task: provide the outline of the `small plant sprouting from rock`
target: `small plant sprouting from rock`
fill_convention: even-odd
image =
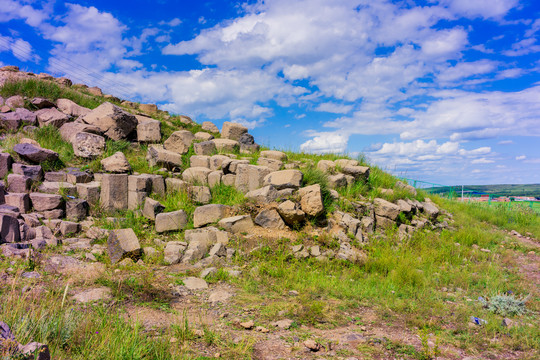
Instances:
[[[519,298],[511,294],[497,294],[489,300],[485,300],[484,298],[479,298],[479,300],[483,305],[487,309],[492,312],[504,316],[509,316],[522,315],[527,313],[526,303],[529,298],[529,295],[523,298]]]

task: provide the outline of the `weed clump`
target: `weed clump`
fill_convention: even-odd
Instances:
[[[522,299],[514,296],[513,294],[506,295],[504,294],[497,294],[490,301],[480,298],[480,302],[482,303],[485,308],[494,313],[504,316],[511,316],[522,315],[527,313],[526,304],[527,299],[528,301],[528,296]]]

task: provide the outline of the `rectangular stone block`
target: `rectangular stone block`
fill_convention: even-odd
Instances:
[[[118,230],[111,231],[107,243],[108,253],[112,263],[116,263],[126,258],[130,258],[136,262],[142,254],[142,250],[138,238],[132,229],[120,229]],[[127,186],[127,178],[126,180],[126,188]]]
[[[238,190],[245,193],[249,191],[255,190],[263,186],[264,178],[267,175],[272,171],[269,168],[261,166],[241,164],[237,166],[236,180],[235,178],[235,185]]]
[[[30,209],[30,199],[28,193],[10,193],[6,195],[5,196],[5,203],[8,205],[13,206],[18,208],[21,213],[27,213]]]
[[[161,233],[167,231],[175,231],[183,229],[187,224],[187,215],[182,209],[177,211],[157,214],[155,220],[155,228],[156,232]]]
[[[13,174],[9,174],[7,179],[8,185],[8,189],[6,189],[10,192],[19,193],[27,192],[29,191],[31,187],[32,181],[31,179],[23,175]]]
[[[15,163],[13,164],[12,165],[12,170],[14,174],[23,175],[33,180],[31,181],[42,181],[43,179],[43,171],[40,165],[28,165],[20,163]]]
[[[42,183],[39,187],[39,192],[47,193],[52,194],[57,194],[73,196],[77,196],[77,187],[74,185],[67,182],[51,182],[47,181]]]
[[[138,191],[128,191],[128,209],[131,210],[135,210],[139,208],[143,205],[145,200],[148,195],[146,192]]]
[[[93,181],[93,175],[88,172],[84,171],[75,170],[71,170],[67,172],[66,177],[66,181],[72,184],[87,183]]]
[[[132,175],[128,176],[128,191],[133,192],[147,192],[151,191],[152,185],[152,181],[148,176],[142,175]]]
[[[4,215],[0,214],[0,244],[5,243],[13,243],[21,241],[20,234],[19,223],[17,219],[8,215]]]
[[[76,185],[79,198],[83,199],[87,201],[89,205],[95,205],[99,202],[100,196],[100,189],[101,183],[93,181],[95,182],[84,183],[80,183]]]
[[[103,174],[102,178],[100,200],[102,208],[107,211],[124,210],[128,208],[128,174]]]
[[[188,187],[188,184],[183,180],[176,178],[170,178],[170,177],[165,180],[167,193],[170,193],[183,191],[187,191]]]
[[[137,138],[138,142],[157,143],[161,141],[161,123],[160,121],[149,118],[149,120],[143,121],[139,121],[137,128]]]
[[[143,213],[142,211],[143,216],[151,220],[155,220],[157,214],[162,213],[165,208],[164,206],[157,201],[148,197],[147,197],[144,204]]]
[[[45,181],[52,182],[65,182],[67,181],[67,177],[65,172],[61,171],[57,171],[59,172],[46,172],[45,175]]]
[[[164,176],[159,175],[149,174],[142,174],[141,176],[149,178],[151,181],[151,188],[148,192],[149,194],[154,193],[163,196],[165,195],[165,181],[163,177]]]
[[[0,153],[0,178],[4,178],[8,173],[11,169],[12,165],[12,158],[10,154],[8,153]]]

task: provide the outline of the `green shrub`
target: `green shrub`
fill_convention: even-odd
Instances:
[[[527,313],[526,305],[527,297],[523,299],[517,298],[512,294],[508,295],[502,294],[497,294],[488,301],[481,298],[480,300],[484,307],[493,313],[498,314],[504,316],[509,316],[522,315]]]

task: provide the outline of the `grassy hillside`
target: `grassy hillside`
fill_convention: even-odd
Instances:
[[[461,359],[467,357],[497,359],[537,359],[540,351],[539,290],[538,263],[540,259],[540,216],[526,207],[487,207],[476,204],[459,203],[433,196],[432,200],[445,211],[441,218],[451,225],[441,230],[427,228],[404,237],[395,226],[369,236],[369,241],[361,243],[352,236],[351,243],[364,251],[368,258],[359,264],[335,258],[296,257],[290,247],[298,245],[308,249],[318,245],[323,251],[339,249],[339,242],[325,229],[336,211],[355,212],[354,203],[382,198],[392,201],[407,198],[423,201],[427,195],[421,191],[415,196],[397,186],[396,178],[372,165],[369,180],[338,188],[339,199],[329,196],[328,175],[314,167],[318,160],[344,158],[337,155],[302,154],[287,152],[290,163],[297,161],[304,175],[303,185],[320,184],[326,211],[323,217],[309,221],[301,228],[288,231],[254,232],[232,236],[227,246],[236,251],[229,261],[216,265],[215,273],[205,279],[211,288],[197,293],[183,293],[176,290],[190,276],[198,276],[203,268],[182,264],[165,266],[162,256],[143,256],[143,262],[126,265],[111,264],[106,253],[96,254],[97,262],[87,261],[87,249],[49,247],[35,258],[7,260],[0,255],[0,320],[8,323],[21,343],[36,341],[48,344],[55,359],[268,359],[273,358],[328,359]],[[9,152],[22,136],[30,138],[60,154],[60,163],[44,165],[50,170],[72,165],[100,172],[100,160],[119,150],[125,153],[135,172],[175,175],[147,165],[145,145],[120,141],[108,141],[106,154],[95,160],[82,160],[75,157],[70,144],[62,140],[56,127],[45,127],[35,131],[6,134],[0,140],[0,147]],[[93,228],[133,228],[143,247],[152,246],[161,251],[167,241],[185,241],[183,232],[157,234],[151,222],[136,211],[120,211],[111,216],[96,209],[92,210]],[[92,109],[105,100],[35,79],[0,87],[0,95],[6,97],[16,94],[54,99],[66,97]],[[258,209],[256,205],[248,201],[232,186],[213,187],[211,203],[231,205],[247,214]],[[190,219],[186,229],[193,228],[192,214],[197,206],[184,190],[163,197],[154,196],[170,211],[183,209]],[[112,289],[111,299],[89,305],[74,303],[71,292],[104,286]],[[184,125],[179,117],[156,114],[155,118],[162,122],[163,140],[176,129],[200,130],[200,125]],[[67,256],[85,263],[83,268],[57,270],[46,259]],[[485,307],[477,298],[498,299],[503,296],[506,303],[514,305],[527,298],[526,305],[518,309]],[[234,295],[221,303],[210,303],[211,291],[225,291]],[[255,164],[261,153],[245,154],[234,154]],[[319,347],[317,351],[307,350],[304,340],[313,340]],[[272,322],[290,319],[288,328],[275,327]],[[106,237],[92,239],[92,245],[106,245]],[[486,320],[485,325],[475,325],[470,320],[471,316]],[[186,165],[193,154],[192,149],[182,157]],[[240,324],[253,321],[252,331]],[[28,277],[29,272],[39,272],[39,277]],[[506,317],[513,326],[501,325]],[[402,224],[410,224],[410,219],[402,218]],[[513,229],[524,236],[510,234]]]
[[[499,196],[527,196],[540,197],[540,184],[500,184],[498,185],[464,185],[463,188],[467,191],[471,191],[480,193],[491,194]],[[462,186],[455,186],[453,187],[438,187],[430,188],[429,192],[436,193],[448,193],[452,191],[460,197]]]

